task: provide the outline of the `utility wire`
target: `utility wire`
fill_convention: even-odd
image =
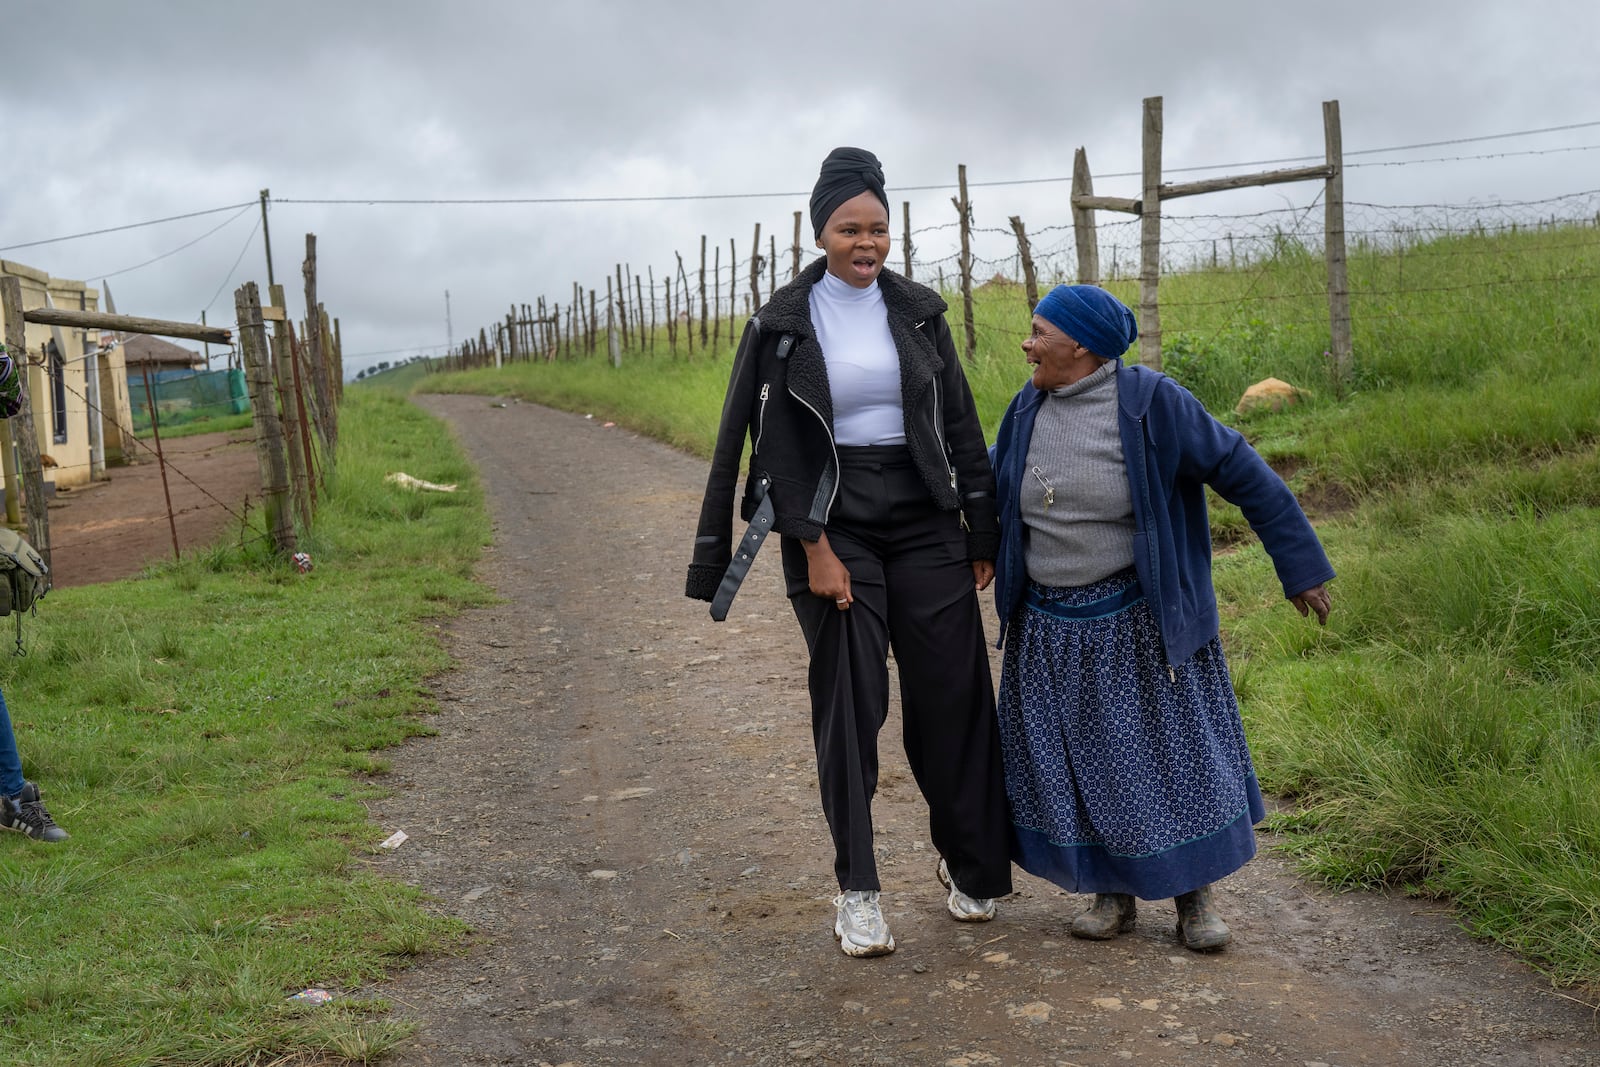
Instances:
[[[110,272],[86,272],[85,277],[99,277],[103,280],[131,272],[161,261],[189,248],[211,236],[234,222],[254,205],[246,204],[235,214],[216,227],[196,238],[176,248],[137,265]]]
[[[509,205],[649,203],[807,197],[810,191],[618,196],[606,197],[427,198],[273,198],[277,203],[319,205]],[[1345,158],[1483,142],[1600,127],[1600,120],[1556,126],[1344,152]],[[1,253],[134,229],[255,206],[257,199],[219,207],[107,228],[0,247]],[[1219,164],[1198,165],[1164,169],[1164,175],[1322,160],[1325,156],[1307,155]],[[1070,182],[1072,177],[1054,177],[968,182],[970,188],[987,188]],[[948,183],[890,187],[894,193],[940,191],[953,187]],[[1095,180],[1139,176],[1140,171],[1094,174]],[[1535,150],[1525,154],[1586,150],[1594,146],[1569,149]],[[1502,155],[1464,158],[1495,158]]]
[[[256,233],[261,227],[262,221],[258,218],[233,265],[224,280],[204,307],[202,313],[208,312],[214,303],[231,281],[240,263],[249,249]]]
[[[809,191],[710,194],[673,194],[594,197],[423,198],[275,198],[278,203],[325,205],[535,205],[562,204],[653,203],[808,197]],[[1345,157],[1365,156],[1600,127],[1600,120],[1567,125],[1344,152]],[[1323,160],[1323,154],[1163,169],[1164,175]],[[968,182],[970,188],[1015,186],[1069,182],[1073,179],[1067,176]],[[898,193],[909,192],[942,191],[952,187],[950,182],[936,184],[889,187],[888,192]],[[1140,176],[1141,170],[1093,175],[1097,179]]]
[[[63,242],[91,236],[96,236],[214,214],[252,206],[258,201],[248,201],[189,213],[80,233],[0,247],[0,252],[4,252]]]

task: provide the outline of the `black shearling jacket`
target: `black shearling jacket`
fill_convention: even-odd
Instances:
[[[711,602],[730,562],[733,538],[733,499],[747,435],[753,448],[739,514],[748,522],[755,510],[754,482],[762,475],[768,477],[776,532],[809,541],[820,538],[836,493],[819,491],[825,470],[837,471],[832,398],[825,361],[810,315],[809,293],[827,267],[820,259],[775,293],[747,326],[734,359],[686,583],[686,596]],[[936,292],[884,269],[879,276],[890,332],[900,359],[907,450],[939,509],[962,512],[970,560],[994,560],[999,544],[993,476],[978,416],[944,314],[947,305]],[[792,334],[793,344],[780,359],[780,341]]]

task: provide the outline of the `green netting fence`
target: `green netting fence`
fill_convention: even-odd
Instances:
[[[166,371],[150,373],[149,388],[162,427],[166,428],[250,411],[250,402],[242,369],[210,371]],[[143,373],[129,373],[129,396],[135,433],[147,433],[151,427],[151,416]]]

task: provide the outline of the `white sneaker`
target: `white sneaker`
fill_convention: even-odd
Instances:
[[[937,875],[940,882],[948,889],[947,910],[954,919],[963,922],[988,922],[996,916],[996,904],[993,898],[974,898],[960,891],[953,883],[945,860],[941,858],[937,867]]]
[[[846,891],[834,899],[836,910],[835,936],[839,939],[841,950],[847,955],[854,957],[869,957],[889,954],[895,950],[895,942],[889,931],[881,909],[878,891]]]

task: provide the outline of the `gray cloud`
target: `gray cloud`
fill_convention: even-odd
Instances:
[[[561,3],[286,2],[264,9],[205,3],[130,4],[83,1],[9,11],[7,67],[0,83],[0,246],[252,200],[265,187],[277,198],[270,220],[277,277],[296,293],[305,232],[319,234],[324,299],[341,318],[348,353],[419,350],[445,341],[444,290],[451,290],[456,339],[540,294],[566,304],[574,279],[600,290],[617,261],[662,275],[706,233],[725,259],[730,236],[745,258],[755,221],[785,249],[821,156],[836,144],[863,144],[883,157],[895,200],[910,200],[915,227],[952,222],[951,188],[911,193],[907,186],[953,185],[958,162],[975,182],[1068,176],[1079,144],[1100,176],[1138,169],[1141,97],[1164,95],[1168,168],[1321,153],[1321,101],[1340,99],[1347,150],[1424,142],[1599,120],[1590,47],[1600,25],[1594,5],[1548,0],[1508,7],[1483,1],[1350,2],[1335,10],[1281,2],[1141,0],[1116,5],[910,2],[754,6],[709,0]],[[208,318],[230,319],[234,285],[266,278],[256,211],[248,211],[193,247],[109,281],[121,310],[179,319]],[[1575,154],[1351,169],[1346,194],[1372,204],[1546,197],[1595,187],[1594,154]],[[226,213],[0,255],[88,282],[177,249],[227,220]],[[308,199],[686,195],[792,191],[789,197],[639,204],[366,206],[289,203]],[[1036,230],[1068,223],[1065,184],[973,188],[977,225],[997,229],[1018,213]],[[1412,158],[1593,144],[1600,130],[1412,153]],[[1218,198],[1207,209],[1222,212],[1313,202],[1314,186]],[[947,255],[953,230],[918,236],[922,256]],[[996,262],[1009,253],[1005,239],[985,235],[978,251]],[[1134,195],[1137,179],[1105,177],[1098,191]]]

